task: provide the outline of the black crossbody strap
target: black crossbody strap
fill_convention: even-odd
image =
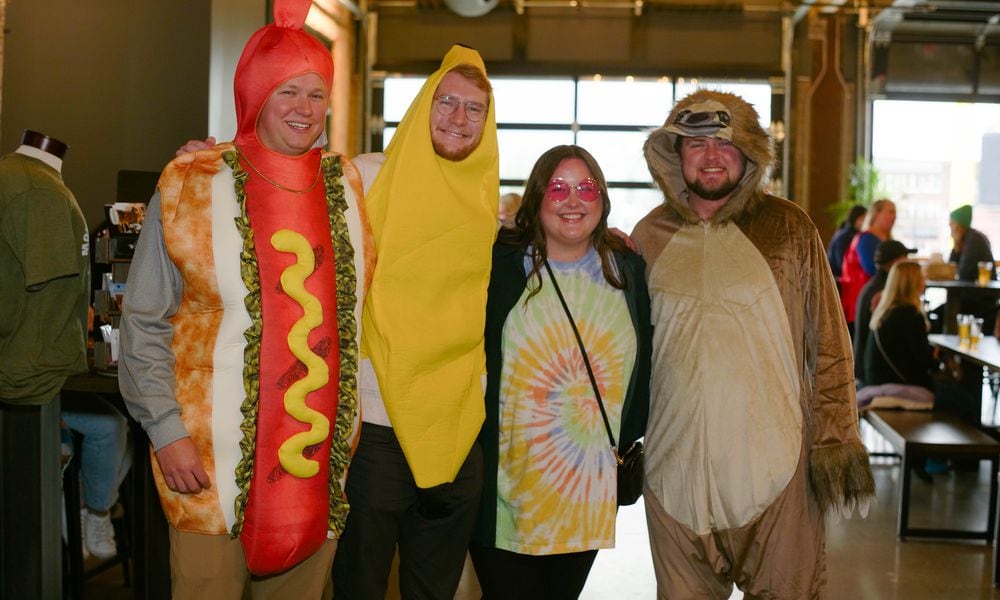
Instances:
[[[549,264],[546,258],[544,265],[558,297],[567,316],[575,336],[594,392],[598,403],[609,440],[612,452],[618,465],[622,465],[622,460],[619,455],[616,442],[609,421],[587,353],[574,319],[566,302]]]
[[[890,367],[900,379],[903,384],[907,383],[905,376],[900,371],[889,357],[881,342],[878,329],[872,329],[871,332],[875,339],[879,351]]]

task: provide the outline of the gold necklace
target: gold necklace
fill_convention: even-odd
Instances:
[[[240,149],[234,145],[237,156],[242,158],[250,169],[267,183],[281,190],[296,194],[303,194],[307,193],[313,189],[319,181],[322,170],[322,165],[317,171],[316,176],[311,184],[306,188],[300,190],[287,187],[269,178],[256,168],[246,155],[240,151]]]

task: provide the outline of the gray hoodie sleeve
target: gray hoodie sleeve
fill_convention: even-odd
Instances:
[[[129,273],[120,327],[119,386],[129,412],[145,429],[155,450],[189,435],[180,418],[180,407],[174,395],[174,358],[171,348],[173,328],[169,319],[178,309],[183,287],[180,273],[167,254],[162,227],[159,191],[151,198]]]

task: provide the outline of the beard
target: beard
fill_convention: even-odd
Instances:
[[[438,156],[447,160],[455,162],[461,161],[468,157],[475,149],[479,145],[464,146],[457,149],[450,149],[432,140],[433,149]]]
[[[696,195],[705,200],[719,200],[724,198],[731,194],[739,185],[739,180],[728,179],[724,182],[714,187],[710,187],[703,185],[697,181],[690,181],[685,176],[685,182],[689,190]]]

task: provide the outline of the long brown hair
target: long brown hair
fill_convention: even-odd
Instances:
[[[529,280],[534,276],[538,285],[528,294],[528,300],[540,291],[543,281],[541,270],[547,258],[546,239],[540,216],[542,204],[545,200],[545,192],[553,174],[563,160],[576,158],[584,162],[601,191],[602,213],[598,223],[591,235],[591,243],[600,257],[604,277],[611,286],[618,289],[625,289],[625,283],[615,267],[612,251],[626,251],[624,242],[608,231],[607,222],[611,207],[605,177],[594,157],[583,148],[575,145],[561,145],[552,148],[541,155],[536,162],[526,183],[521,205],[515,217],[516,228],[512,230],[502,230],[500,236],[502,242],[525,249],[529,246],[533,246],[532,268],[528,275]]]

